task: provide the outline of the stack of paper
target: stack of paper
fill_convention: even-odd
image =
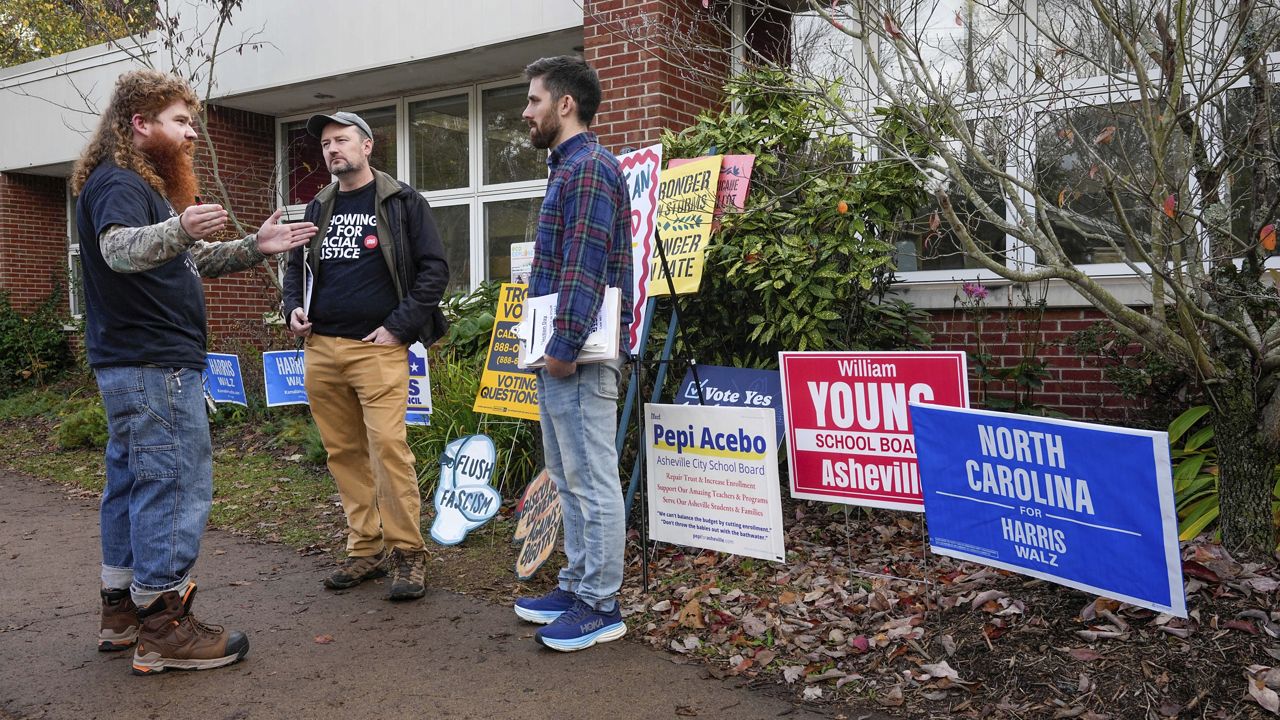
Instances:
[[[518,365],[522,368],[536,368],[546,366],[545,350],[555,330],[555,320],[558,303],[558,295],[552,294],[538,297],[527,297],[523,306],[522,321],[515,327],[519,345]],[[600,362],[615,359],[618,355],[620,339],[621,290],[615,287],[607,287],[601,307],[576,360],[580,363]]]

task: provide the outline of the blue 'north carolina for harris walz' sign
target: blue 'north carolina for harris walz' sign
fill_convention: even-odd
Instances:
[[[1167,437],[1165,433],[912,403],[911,412],[931,548],[937,553],[1018,572],[1181,617],[1186,616]]]

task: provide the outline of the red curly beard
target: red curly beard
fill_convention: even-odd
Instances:
[[[181,213],[188,207],[194,204],[198,188],[198,184],[194,169],[194,143],[190,141],[174,142],[158,134],[139,147],[152,168],[164,183],[166,196],[176,212]]]

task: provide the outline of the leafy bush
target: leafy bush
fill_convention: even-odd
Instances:
[[[1154,429],[1167,427],[1197,401],[1194,379],[1179,367],[1122,335],[1110,322],[1098,322],[1074,335],[1071,342],[1081,353],[1094,356],[1102,369],[1103,377],[1116,386],[1124,397],[1142,401],[1143,409],[1131,420],[1136,424]]]
[[[62,294],[61,286],[55,285],[49,296],[30,315],[24,316],[14,308],[7,293],[0,291],[0,394],[8,394],[21,387],[35,385],[42,387],[59,376],[71,365],[72,357],[64,329],[67,319],[61,312]]]
[[[757,155],[744,211],[727,213],[708,247],[699,294],[681,297],[683,332],[679,355],[708,363],[752,367],[776,367],[777,351],[908,348],[921,346],[929,340],[917,313],[904,301],[879,306],[892,281],[890,236],[895,222],[925,201],[923,176],[906,163],[871,163],[853,167],[857,149],[821,97],[832,88],[803,86],[782,72],[760,69],[730,81],[726,88],[726,106],[741,109],[702,113],[694,125],[677,134],[666,132],[662,139],[666,158],[686,158],[712,153]]]
[[[55,430],[55,441],[60,449],[87,448],[104,448],[108,439],[107,419],[100,398],[96,397],[68,400],[61,413],[62,417]]]
[[[450,328],[442,343],[457,355],[471,358],[482,357],[486,352],[495,320],[495,313],[501,281],[487,281],[471,292],[452,295],[442,302],[442,309],[451,322]]]
[[[1196,406],[1185,411],[1169,425],[1168,431],[1173,469],[1175,504],[1179,521],[1179,540],[1187,541],[1216,525],[1220,510],[1219,491],[1219,466],[1217,449],[1213,443],[1214,429],[1206,420],[1212,410],[1209,406]],[[1273,523],[1280,519],[1280,463],[1275,468],[1275,480],[1271,500]]]

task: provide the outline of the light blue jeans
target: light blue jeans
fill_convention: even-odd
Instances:
[[[567,378],[552,378],[544,368],[537,373],[540,414],[546,467],[559,492],[563,512],[564,542],[567,564],[559,573],[559,586],[599,610],[611,610],[622,581],[624,559],[625,519],[615,440],[617,428],[617,402],[622,360],[579,365],[576,372]]]
[[[96,368],[95,372],[107,417],[109,435],[105,455],[106,482],[100,508],[103,583],[110,587],[130,586],[135,598],[153,598],[159,593],[183,587],[196,560],[211,505],[212,493],[212,450],[200,371],[191,368],[131,367]]]

